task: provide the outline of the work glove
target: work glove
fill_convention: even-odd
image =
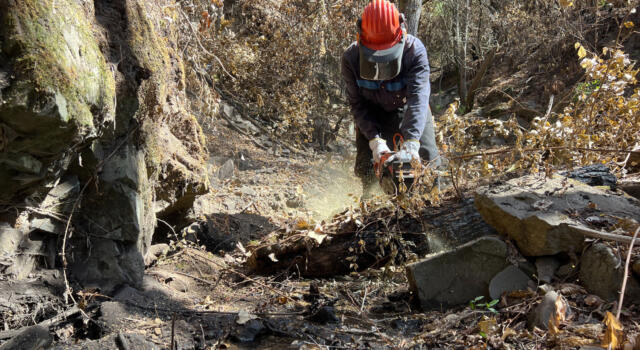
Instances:
[[[390,152],[390,149],[389,149],[385,140],[381,138],[374,138],[369,141],[369,146],[372,152],[374,160],[374,163],[379,163],[381,158],[383,154]]]
[[[419,150],[420,146],[420,142],[417,140],[406,140],[402,145],[400,150],[393,155],[386,161],[384,165],[386,165],[395,161],[399,161],[405,163],[410,163],[414,159],[420,160]]]

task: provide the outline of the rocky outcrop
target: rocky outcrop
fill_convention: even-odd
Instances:
[[[511,180],[498,185],[482,188],[477,191],[475,204],[485,221],[499,232],[514,240],[522,254],[526,256],[544,256],[562,253],[580,253],[584,245],[584,235],[579,228],[595,229],[599,230],[603,227],[619,225],[619,218],[640,220],[640,206],[638,200],[598,187],[593,187],[567,177],[556,175],[550,178],[532,175]]]
[[[177,49],[172,14],[162,10],[167,1],[128,0],[81,2],[70,0],[8,0],[0,3],[0,160],[0,199],[3,205],[35,208],[27,220],[30,224],[25,228],[60,236],[66,229],[66,221],[73,211],[73,234],[68,247],[71,273],[85,286],[94,285],[108,291],[122,282],[136,286],[141,283],[144,264],[143,257],[150,244],[156,221],[156,215],[170,215],[189,208],[196,196],[207,191],[206,163],[203,135],[195,119],[187,110],[184,89],[184,68]],[[69,180],[77,183],[70,192]]]

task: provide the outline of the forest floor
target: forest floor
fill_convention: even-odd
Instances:
[[[245,267],[251,248],[268,238],[270,233],[305,222],[307,226],[334,221],[332,215],[359,206],[360,185],[351,174],[353,149],[345,139],[342,154],[327,154],[308,158],[279,151],[261,149],[245,139],[210,137],[212,192],[198,199],[194,214],[195,223],[181,231],[168,230],[169,248],[148,264],[142,290],[124,287],[111,298],[94,291],[79,291],[76,295],[87,316],[81,318],[77,312],[56,326],[54,349],[171,349],[172,338],[176,349],[387,349],[545,349],[549,348],[570,349],[600,343],[605,330],[602,320],[615,305],[592,295],[575,283],[576,275],[556,280],[551,284],[504,296],[491,307],[479,300],[463,306],[423,312],[410,292],[404,266],[393,264],[326,278],[305,278],[295,269],[267,275],[253,274]],[[31,317],[36,324],[69,308],[62,299],[60,276],[47,272],[22,282],[0,281],[4,295],[22,295],[25,306],[20,318]],[[544,297],[550,289],[562,294],[570,313],[552,331],[529,327]],[[622,316],[628,320],[639,320],[640,310],[630,306]],[[232,175],[224,176],[219,170],[231,158],[235,168]],[[221,122],[214,127],[219,135],[233,133]]]

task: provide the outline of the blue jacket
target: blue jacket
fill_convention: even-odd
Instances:
[[[342,75],[346,84],[347,96],[356,125],[362,134],[369,140],[380,136],[380,124],[371,112],[371,108],[381,108],[386,111],[390,112],[405,106],[405,110],[401,130],[404,140],[413,139],[419,140],[427,123],[431,123],[431,118],[427,119],[430,84],[429,80],[430,70],[426,48],[419,39],[411,35],[407,34],[406,42],[403,54],[401,70],[400,74],[392,80],[386,81],[372,81],[361,79],[359,72],[359,51],[356,41],[342,55]]]

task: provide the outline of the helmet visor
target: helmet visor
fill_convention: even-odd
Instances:
[[[401,67],[402,55],[405,41],[403,40],[387,50],[372,50],[360,43],[359,48],[360,56],[359,60],[360,64],[360,75],[362,79],[379,81],[392,79],[400,73]]]

